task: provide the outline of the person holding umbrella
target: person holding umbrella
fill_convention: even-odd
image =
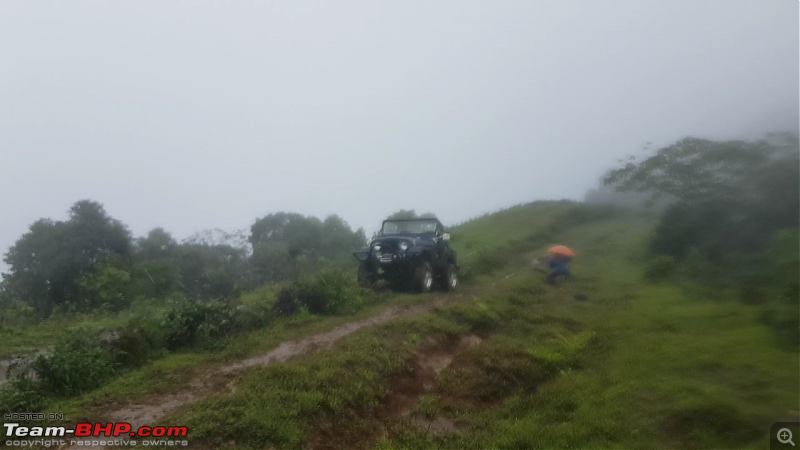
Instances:
[[[569,279],[570,275],[570,271],[567,264],[572,260],[575,254],[572,250],[565,246],[561,245],[557,245],[548,249],[548,265],[551,271],[547,278],[548,284],[555,284],[557,279],[562,276],[566,279]]]

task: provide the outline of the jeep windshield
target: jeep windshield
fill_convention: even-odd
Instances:
[[[383,223],[382,232],[383,235],[399,234],[415,234],[434,233],[436,229],[436,220],[426,220],[424,221],[386,221]]]

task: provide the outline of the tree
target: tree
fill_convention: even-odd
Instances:
[[[170,258],[174,256],[177,243],[170,233],[159,227],[152,230],[148,233],[147,237],[138,238],[136,241],[136,248],[135,252],[138,261],[150,261]]]
[[[217,228],[200,231],[182,241],[183,244],[197,244],[213,246],[218,245],[226,245],[244,250],[248,255],[252,255],[252,245],[249,241],[249,230],[235,230],[230,232]]]
[[[315,217],[293,213],[279,212],[257,219],[251,228],[250,242],[253,246],[252,264],[262,282],[279,281],[297,277],[302,272],[313,268],[334,260],[349,256],[349,252],[359,248],[365,243],[364,229],[353,231],[345,221],[336,215],[329,216],[323,221]]]
[[[119,310],[128,306],[131,300],[130,295],[130,285],[131,277],[129,272],[124,270],[119,269],[110,265],[106,265],[94,271],[95,272],[78,280],[81,296],[81,307],[95,308],[104,307],[115,310]]]
[[[349,252],[355,249],[358,249],[365,244],[365,235],[364,230],[360,228],[354,232],[348,223],[336,215],[330,215],[322,222],[320,249],[320,254],[325,257],[333,259],[340,255],[345,254],[349,256]]]
[[[319,249],[322,222],[316,217],[308,217],[295,213],[280,212],[268,215],[258,220],[252,225],[250,240],[254,247],[254,252],[256,246],[273,246],[278,243],[289,259],[293,259],[305,252],[313,252]]]
[[[86,199],[74,204],[69,211],[69,221],[56,221],[41,219],[31,225],[28,232],[18,239],[5,255],[4,260],[10,267],[9,272],[5,275],[6,291],[33,307],[41,315],[48,316],[54,307],[70,304],[77,305],[81,303],[81,286],[79,281],[92,275],[96,269],[108,262],[123,260],[129,256],[132,245],[130,233],[124,225],[107,214],[101,204]]]
[[[604,183],[604,178],[609,175],[608,173],[600,179],[598,187],[589,189],[585,194],[583,202],[591,204],[600,204],[615,205],[631,207],[648,207],[653,206],[653,202],[649,193],[643,192],[624,192],[618,191],[614,185],[608,185]]]
[[[252,287],[248,257],[248,249],[221,244],[214,244],[216,238],[228,239],[233,234],[218,230],[212,230],[198,234],[180,244],[175,241],[171,234],[160,228],[155,228],[145,237],[138,239],[136,245],[136,257],[137,265],[133,268],[135,275],[136,293],[150,297],[162,297],[173,291],[179,291],[190,297],[204,300],[229,298],[235,296],[239,290]]]
[[[70,208],[68,225],[70,229],[70,233],[75,241],[80,252],[89,260],[94,263],[114,254],[128,256],[132,249],[132,237],[126,226],[119,221],[110,217],[100,203],[88,200],[82,200],[77,202]]]
[[[786,133],[768,135],[759,141],[713,141],[689,137],[661,149],[652,156],[637,164],[631,162],[610,172],[604,181],[607,185],[616,185],[618,191],[651,192],[654,199],[667,197],[672,200],[662,216],[651,244],[653,252],[685,256],[693,246],[714,259],[731,252],[747,253],[763,249],[777,230],[799,227],[800,211],[797,200],[800,189],[800,175],[797,170],[800,159],[800,142],[797,135]]]
[[[178,285],[182,292],[191,297],[205,300],[216,299],[224,299],[235,297],[239,291],[250,284],[248,262],[246,254],[243,250],[224,245],[211,246],[198,244],[183,244],[177,248],[175,262],[178,278]]]
[[[133,274],[133,294],[153,298],[163,297],[170,293],[178,286],[179,274],[176,260],[179,246],[171,234],[159,227],[150,231],[147,236],[136,239],[134,258],[136,265],[132,268]]]
[[[405,220],[431,218],[437,217],[432,213],[417,214],[414,209],[408,210],[402,209],[388,216],[385,220]]]

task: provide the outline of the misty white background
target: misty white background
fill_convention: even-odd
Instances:
[[[247,229],[257,217],[283,210],[322,217],[337,213],[353,226],[374,230],[384,216],[403,207],[434,213],[450,224],[510,205],[540,199],[579,199],[618,158],[639,153],[647,141],[664,145],[687,135],[716,138],[750,137],[772,129],[798,129],[798,1],[790,1],[440,1],[286,2],[214,1],[38,2],[5,0],[0,3],[0,247],[3,254],[38,217],[64,219],[71,204],[83,198],[95,199],[139,236],[160,225],[180,239],[207,228]]]

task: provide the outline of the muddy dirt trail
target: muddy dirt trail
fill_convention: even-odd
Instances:
[[[293,357],[317,350],[329,348],[338,340],[366,327],[381,325],[403,317],[427,312],[454,302],[460,295],[438,297],[429,303],[404,309],[390,308],[377,315],[360,321],[348,323],[330,331],[316,334],[297,341],[285,342],[263,355],[251,358],[205,373],[189,383],[188,389],[183,392],[168,395],[159,399],[158,403],[150,404],[129,404],[107,413],[106,418],[119,422],[129,422],[135,430],[137,427],[152,425],[168,414],[184,406],[191,404],[211,395],[226,392],[233,392],[235,387],[230,375],[239,371],[258,366],[265,366],[286,361]]]

